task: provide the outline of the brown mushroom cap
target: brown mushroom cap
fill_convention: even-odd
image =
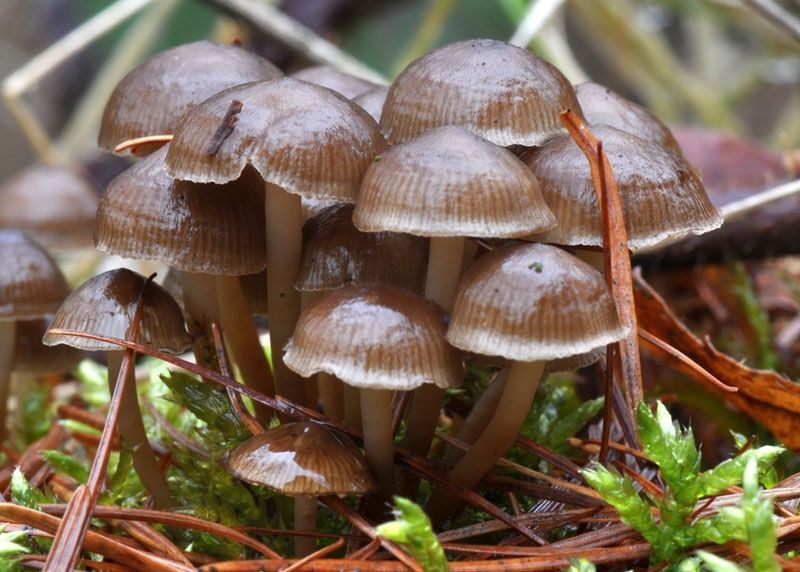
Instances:
[[[353,98],[353,101],[366,111],[378,122],[380,122],[383,107],[389,90],[389,86],[378,86]]]
[[[113,180],[101,198],[97,213],[96,247],[100,250],[128,258],[160,260],[180,270],[213,274],[236,275],[259,272],[266,267],[266,246],[263,183],[253,169],[246,169],[240,178],[222,185],[173,180],[163,168],[168,145],[137,163]]]
[[[440,387],[450,387],[461,383],[462,369],[459,353],[444,341],[445,316],[438,306],[413,293],[393,286],[374,284],[367,286],[349,286],[328,293],[305,310],[297,324],[294,335],[287,345],[284,360],[287,366],[305,378],[319,372],[329,373],[353,386],[377,389],[410,390],[426,383],[433,383]]]
[[[50,329],[60,329],[76,331],[120,339],[127,337],[141,292],[146,280],[143,276],[124,268],[106,272],[90,279],[70,294],[55,314],[49,329],[42,342],[47,345],[65,344],[90,351],[112,351],[121,349],[119,345],[62,334],[53,334]],[[139,342],[165,352],[181,353],[189,347],[191,339],[185,329],[183,314],[174,299],[158,284],[150,283],[145,293],[144,305],[138,338]]]
[[[551,227],[555,221],[543,199],[536,178],[524,164],[508,150],[497,146],[461,127],[448,126],[431,130],[416,138],[391,148],[369,167],[363,179],[354,217],[355,226],[364,231],[386,230],[428,236],[519,237]]]
[[[384,145],[373,119],[362,109],[336,92],[291,77],[277,80],[247,84],[223,91],[196,107],[176,131],[167,156],[168,171],[177,178],[205,182],[225,182],[238,178],[247,164],[252,165],[264,179],[294,194],[354,202],[363,173]],[[233,102],[240,102],[241,107],[231,131],[225,130],[225,138],[219,139],[221,126]]]
[[[606,125],[594,125],[591,130],[602,141],[620,190],[630,247],[635,249],[654,244],[668,237],[692,233],[700,234],[721,226],[722,218],[707,196],[696,169],[681,156],[655,143],[649,142]],[[558,222],[554,228],[536,236],[536,240],[558,244],[582,246],[603,246],[598,203],[591,180],[589,166],[582,152],[569,136],[558,136],[539,149],[532,149],[523,156],[523,160],[532,170],[540,182],[542,193]]]
[[[462,279],[457,293],[447,338],[454,346],[473,352],[527,362],[551,360],[584,353],[620,339],[626,331],[620,323],[603,275],[590,266],[559,248],[542,244],[516,243],[485,254],[470,268]]]
[[[340,71],[327,65],[319,65],[305,68],[296,72],[292,73],[289,77],[315,84],[330,89],[339,93],[348,99],[352,99],[378,86],[373,83]]]
[[[228,464],[234,476],[249,483],[267,487],[285,495],[294,496],[304,495],[317,496],[332,494],[347,495],[364,495],[373,491],[376,487],[362,454],[346,436],[324,428],[317,424],[305,422],[297,422],[282,425],[253,437],[235,449],[229,456]]]
[[[78,349],[64,345],[50,347],[43,344],[42,339],[52,319],[48,318],[42,319],[20,321],[16,323],[14,370],[18,372],[37,374],[68,371],[76,366],[83,357],[83,353]]]
[[[88,180],[66,167],[46,165],[35,165],[18,173],[0,187],[0,228],[12,228],[24,231],[39,244],[52,251],[91,247],[95,215],[98,199],[98,192]]]
[[[232,86],[254,81],[274,79],[283,76],[282,72],[267,60],[234,45],[219,45],[204,40],[175,47],[155,55],[136,67],[121,80],[110,97],[103,114],[98,141],[101,148],[112,150],[117,145],[127,140],[150,135],[173,133],[178,121],[186,111],[215,94]],[[152,146],[147,152],[154,151]]]
[[[64,277],[54,261],[46,252],[23,233],[16,230],[0,230],[0,320],[24,320],[44,317],[53,314],[70,292]]]
[[[499,145],[540,145],[555,134],[564,132],[558,113],[568,109],[580,115],[580,107],[571,84],[555,67],[527,50],[497,40],[477,39],[450,44],[437,49],[413,62],[399,75],[390,88],[381,117],[381,130],[391,144],[406,141],[430,129],[445,125],[461,125]]]
[[[301,291],[319,291],[336,289],[349,284],[361,284],[377,282],[395,285],[419,293],[423,290],[429,245],[424,238],[401,233],[383,232],[365,233],[356,229],[352,222],[353,204],[340,204],[325,209],[306,222],[303,231],[303,255],[300,272],[294,287]]]

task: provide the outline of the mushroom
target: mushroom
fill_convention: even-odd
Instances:
[[[189,347],[191,340],[184,327],[183,316],[176,302],[162,287],[152,283],[142,292],[146,278],[125,268],[106,272],[90,279],[69,295],[55,314],[42,343],[48,345],[64,344],[89,351],[106,351],[108,359],[108,379],[110,391],[114,390],[121,366],[124,352],[119,345],[55,332],[50,330],[69,330],[124,340],[128,335],[138,300],[143,296],[143,310],[138,339],[142,343],[159,350],[174,353],[181,353]],[[140,411],[132,368],[131,377],[127,380],[119,424],[120,434],[134,450],[134,467],[141,480],[154,497],[156,506],[167,507],[173,504],[171,493],[147,439]]]
[[[336,92],[297,79],[283,78],[271,81],[253,83],[225,90],[194,108],[177,131],[167,154],[167,167],[172,176],[193,181],[222,183],[238,178],[247,165],[252,165],[264,179],[266,193],[267,258],[269,262],[268,283],[268,304],[272,353],[278,394],[297,402],[304,402],[304,384],[283,365],[283,346],[291,335],[300,312],[300,296],[293,286],[298,275],[302,249],[302,231],[301,196],[354,202],[362,175],[384,146],[375,123],[366,112]]]
[[[360,451],[346,436],[310,422],[297,422],[285,424],[255,435],[234,450],[228,457],[228,465],[234,476],[249,483],[267,487],[280,493],[294,497],[294,529],[299,532],[316,532],[317,497],[328,495],[351,495],[362,496],[375,490],[375,484]],[[314,551],[316,542],[314,537],[297,535],[295,539],[295,551],[297,556],[304,556]]]
[[[14,367],[16,342],[17,321],[32,320],[46,317],[54,312],[69,293],[69,289],[63,276],[54,261],[46,252],[23,233],[15,230],[0,230],[0,440],[6,436],[7,403],[9,394],[11,373]]]
[[[358,96],[369,91],[374,88],[379,87],[373,83],[340,71],[328,65],[319,65],[305,68],[291,74],[289,77],[318,85],[333,90],[347,98],[352,100]]]
[[[353,98],[353,101],[360,106],[366,111],[379,123],[382,111],[389,90],[389,86],[378,86]]]

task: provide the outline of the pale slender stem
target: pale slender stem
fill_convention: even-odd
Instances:
[[[344,421],[347,428],[356,431],[360,431],[362,426],[361,403],[359,389],[345,384],[343,384],[345,406]]]
[[[532,404],[545,366],[545,362],[515,362],[510,369],[501,399],[487,428],[470,449],[449,471],[447,476],[450,481],[471,489],[489,472],[512,445],[524,422]],[[437,487],[431,495],[426,506],[426,511],[436,525],[440,524],[459,508],[464,500],[442,487]]]
[[[317,501],[316,497],[307,495],[303,495],[294,497],[294,529],[298,532],[316,532],[317,524]],[[295,557],[304,557],[316,550],[316,538],[312,536],[303,536],[298,535],[294,537]]]
[[[379,486],[378,501],[388,500],[394,489],[394,474],[392,420],[392,392],[388,390],[361,388],[362,432],[365,452],[370,469]]]
[[[16,337],[16,325],[14,320],[0,320],[0,442],[7,436],[7,405],[10,388],[12,371],[14,366]]]
[[[476,259],[478,253],[479,247],[478,243],[473,240],[466,240],[464,244],[460,274],[463,275]]]
[[[319,374],[315,374],[304,380],[304,386],[306,399],[306,403],[317,409],[320,401],[325,411],[328,411],[330,407],[336,408],[336,404],[330,404],[326,405],[325,400],[320,387]],[[301,315],[311,305],[326,293],[322,291],[303,291],[300,293],[301,299]]]
[[[217,276],[216,282],[220,319],[223,335],[234,362],[238,368],[242,379],[246,385],[268,396],[275,396],[274,380],[263,348],[259,340],[259,334],[237,276]],[[272,415],[271,410],[262,404],[256,403],[255,408],[256,417],[261,424],[268,425]]]
[[[574,256],[590,265],[596,270],[605,275],[605,257],[602,250],[592,250],[580,248],[576,248],[574,252]]]
[[[317,373],[317,380],[320,398],[326,417],[333,421],[340,422],[344,420],[345,416],[344,385],[341,381],[334,376],[323,372]]]
[[[268,265],[267,288],[267,301],[273,365],[275,374],[276,393],[296,403],[305,404],[306,400],[304,384],[301,377],[286,367],[283,360],[284,347],[292,335],[300,313],[300,293],[293,287],[299,272],[302,253],[302,213],[300,196],[288,193],[281,188],[271,183],[265,183],[266,200],[267,254]]]
[[[218,371],[218,365],[213,345],[210,325],[212,321],[220,322],[215,277],[209,274],[182,271],[180,275],[183,292],[184,305],[190,334],[194,337],[193,348],[197,363]]]
[[[149,492],[153,495],[156,508],[163,509],[172,507],[175,503],[165,477],[161,471],[160,466],[148,441],[137,396],[134,374],[134,369],[130,368],[128,377],[125,382],[118,427],[120,435],[134,451],[133,464],[137,474]],[[109,392],[113,394],[124,356],[124,350],[108,351],[108,374]]]

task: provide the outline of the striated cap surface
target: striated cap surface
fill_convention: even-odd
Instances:
[[[305,68],[291,74],[290,77],[318,85],[330,89],[339,93],[348,99],[352,99],[378,86],[373,83],[340,71],[327,65],[319,65]]]

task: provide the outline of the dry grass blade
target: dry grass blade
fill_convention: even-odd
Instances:
[[[150,147],[156,144],[164,144],[168,143],[173,139],[173,135],[169,134],[165,134],[163,135],[151,135],[132,139],[124,141],[116,146],[114,149],[114,153],[118,154],[128,150],[135,154],[138,148],[144,146]]]
[[[307,565],[313,561],[318,559],[334,551],[343,545],[344,545],[344,538],[339,538],[336,542],[328,546],[322,548],[312,553],[282,570],[282,572],[293,572],[297,570],[302,570]]]

